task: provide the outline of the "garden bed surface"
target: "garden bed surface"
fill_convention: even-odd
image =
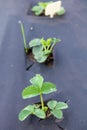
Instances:
[[[38,119],[34,117],[27,118],[24,122],[20,122],[18,119],[18,114],[21,109],[29,103],[30,104],[36,102],[38,102],[39,97],[30,99],[31,100],[22,100],[21,97],[21,93],[23,88],[30,84],[29,79],[33,76],[38,73],[42,74],[45,78],[46,81],[50,81],[55,83],[57,86],[58,91],[56,93],[48,95],[49,96],[44,95],[44,100],[51,99],[55,99],[61,101],[65,101],[69,104],[69,109],[65,110],[64,113],[64,119],[63,121],[58,123],[61,127],[71,130],[75,130],[79,129],[80,130],[84,129],[85,130],[87,127],[87,114],[86,116],[87,105],[86,101],[87,95],[86,91],[87,87],[86,85],[87,83],[86,77],[87,73],[86,69],[87,63],[86,56],[87,58],[87,45],[82,44],[78,38],[78,35],[81,35],[81,40],[85,41],[86,38],[84,34],[82,34],[81,21],[80,22],[80,27],[76,27],[79,29],[79,33],[73,26],[76,24],[74,20],[74,25],[73,24],[68,22],[68,21],[56,24],[55,25],[42,24],[33,22],[26,22],[26,20],[23,20],[24,25],[26,30],[26,34],[27,42],[32,39],[38,37],[42,37],[46,38],[51,36],[54,37],[54,36],[60,38],[62,41],[56,45],[55,49],[54,50],[54,59],[55,57],[54,65],[51,67],[46,66],[42,64],[34,63],[32,67],[27,71],[26,70],[26,58],[24,53],[22,37],[18,23],[19,18],[11,17],[11,19],[8,24],[5,35],[0,53],[1,58],[0,67],[0,71],[2,76],[0,78],[0,83],[1,89],[0,93],[1,101],[1,109],[0,114],[2,118],[0,120],[0,128],[4,130],[10,130],[8,129],[18,130],[22,129],[21,130],[25,129],[26,130],[30,129],[32,130],[36,129],[36,127],[41,130],[48,129],[55,129],[55,130],[59,129],[55,123],[54,119],[39,122],[39,126],[38,123]],[[86,32],[87,31],[84,27],[84,31]],[[31,30],[31,25],[33,28],[33,30]],[[32,64],[32,61],[28,63]],[[49,33],[48,35],[48,31],[49,29]],[[45,28],[45,30],[42,29]],[[4,91],[4,96],[3,94]],[[4,112],[4,117],[3,115]]]
[[[86,80],[87,74],[87,43],[86,45],[87,38],[86,33],[87,35],[87,28],[86,30],[87,23],[86,21],[87,17],[87,13],[86,15],[87,10],[86,6],[87,2],[86,0],[80,1],[82,0],[72,1],[68,1],[68,0],[64,3],[64,7],[67,7],[67,12],[64,17],[57,18],[53,19],[42,17],[27,16],[27,19],[23,18],[10,17],[10,19],[7,25],[6,31],[0,49],[0,74],[1,72],[0,81],[0,100],[1,98],[0,107],[0,129],[3,130],[36,130],[34,129],[42,130],[46,129],[49,130],[53,129],[58,130],[87,130],[87,116],[86,112],[87,108],[87,78]],[[45,81],[50,81],[55,83],[57,87],[58,91],[53,94],[47,95],[43,95],[45,100],[51,99],[55,99],[59,101],[66,101],[70,108],[64,111],[64,120],[61,122],[59,122],[53,118],[45,120],[40,121],[35,117],[32,116],[28,118],[23,122],[18,121],[18,114],[22,108],[29,104],[34,103],[39,101],[39,97],[26,100],[22,100],[21,95],[23,88],[30,84],[29,79],[38,73],[45,77]],[[23,42],[21,34],[20,27],[18,24],[18,20],[22,20],[25,27],[26,33],[27,43],[34,38],[39,37],[39,38],[44,37],[44,38],[53,37],[57,37],[61,39],[61,42],[57,44],[54,50],[54,57],[55,59],[54,64],[51,68],[42,64],[34,63],[31,67],[32,61],[26,61],[26,59],[23,47]],[[27,66],[31,66],[29,70],[25,71]]]

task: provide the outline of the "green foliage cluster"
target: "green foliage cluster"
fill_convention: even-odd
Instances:
[[[35,14],[36,15],[38,16],[44,13],[45,9],[48,4],[52,3],[52,1],[48,2],[37,2],[39,3],[31,8],[33,9],[31,9]]]
[[[44,14],[46,6],[51,3],[53,3],[53,1],[48,1],[50,2],[38,2],[38,4],[34,6],[33,6],[31,10],[33,11],[35,15],[40,16],[38,15]],[[65,12],[65,11],[64,7],[59,8],[61,9],[55,14],[59,15],[63,15]]]
[[[43,94],[47,94],[57,91],[55,84],[54,84],[50,82],[44,82],[44,78],[39,74],[35,74],[37,75],[30,79],[30,81],[31,85],[25,88],[22,93],[22,98],[25,99],[31,98],[39,95],[40,97],[40,103],[26,106],[25,108],[20,111],[19,116],[19,120],[21,121],[25,120],[28,116],[32,114],[38,117],[38,118],[45,119],[45,118],[50,116],[52,115],[57,118],[60,119],[64,118],[63,117],[63,114],[62,109],[64,109],[68,108],[68,105],[66,103],[62,102],[58,102],[55,100],[48,101],[47,105],[45,105],[43,98],[42,94],[43,96]],[[50,111],[49,115],[47,115],[47,111],[49,110]]]
[[[36,38],[30,41],[28,46],[27,46],[25,34],[24,27],[21,21],[19,21],[20,27],[21,27],[21,31],[23,39],[24,47],[26,54],[28,53],[29,49],[32,49],[32,52],[36,61],[40,63],[41,63],[45,62],[48,57],[52,52],[54,47],[56,44],[57,43],[61,41],[60,39],[53,37],[55,38],[49,38],[45,40],[44,38]]]
[[[38,39],[34,39],[29,42],[29,47],[32,48],[32,52],[34,56],[34,58],[35,58],[37,62],[41,63],[45,62],[48,57],[52,52],[53,49],[56,44],[56,43],[60,42],[60,39],[56,38],[49,38],[45,40],[46,39],[42,38],[40,39],[39,37]]]

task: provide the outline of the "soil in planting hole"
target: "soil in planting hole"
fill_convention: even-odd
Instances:
[[[43,13],[39,15],[35,15],[34,12],[33,12],[29,10],[27,11],[27,15],[38,16],[45,16],[46,17],[44,13],[43,11]]]
[[[26,57],[29,62],[30,59],[33,63],[31,65],[27,65],[26,70],[27,71],[31,68],[36,61],[34,58],[34,55],[32,53],[32,49],[29,49],[28,54],[27,52]],[[48,57],[46,61],[43,63],[41,64],[44,64],[49,67],[53,66],[54,60],[53,53],[51,53]]]

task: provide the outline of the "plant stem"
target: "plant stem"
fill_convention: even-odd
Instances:
[[[49,117],[53,114],[50,113],[46,116]]]
[[[51,53],[55,44],[53,43],[50,49]]]
[[[47,46],[47,50],[49,50],[50,46],[51,45]]]
[[[24,27],[21,21],[19,21],[19,23],[21,27],[22,37],[23,37],[24,47],[27,53],[27,51],[26,41],[25,34]]]
[[[40,94],[40,98],[41,102],[42,110],[44,109],[44,103],[43,99],[42,94]]]

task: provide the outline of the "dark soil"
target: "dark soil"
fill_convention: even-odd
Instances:
[[[53,53],[52,53],[48,56],[47,60],[42,64],[44,64],[48,66],[52,66],[54,62],[54,60]],[[26,54],[26,58],[29,60],[33,61],[35,64],[36,60],[34,59],[34,55],[32,53],[32,49],[29,49],[28,53]]]
[[[26,54],[27,58],[28,59],[34,62],[36,62],[35,58],[34,60],[34,55],[32,53],[32,49],[29,49],[28,53]]]
[[[34,12],[30,10],[30,7],[27,12],[27,15],[40,16],[45,16],[45,11],[44,11],[39,15],[35,15],[35,13]]]

